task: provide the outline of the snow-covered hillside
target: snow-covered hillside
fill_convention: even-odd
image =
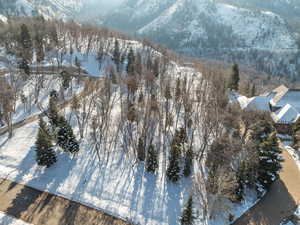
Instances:
[[[214,59],[221,59],[229,62],[234,61],[241,63],[245,65],[250,65],[256,69],[276,75],[283,75],[296,76],[299,65],[299,61],[297,61],[297,47],[295,38],[288,25],[280,16],[270,12],[246,9],[234,6],[229,4],[207,0],[178,0],[162,1],[152,0],[145,2],[141,1],[129,1],[109,16],[106,23],[123,30],[133,30],[139,33],[178,51],[191,55]],[[124,27],[124,22],[118,21],[127,21]],[[268,61],[263,63],[260,61]]]
[[[14,15],[29,16],[39,14],[43,15],[45,18],[54,19],[52,18],[60,19],[64,19],[69,18],[74,16],[76,12],[79,12],[83,6],[83,0],[3,0],[0,4],[1,8],[0,9],[0,13]]]
[[[195,212],[197,216],[196,225],[229,225],[229,212],[235,220],[257,201],[256,191],[246,189],[242,194],[242,199],[239,203],[226,196],[215,193],[207,194],[205,185],[206,171],[202,172],[205,160],[195,159],[208,150],[210,142],[221,134],[223,117],[219,118],[220,112],[225,113],[221,103],[227,100],[223,81],[219,87],[218,82],[223,78],[211,73],[209,77],[191,62],[184,62],[168,50],[135,40],[130,40],[122,35],[98,28],[87,29],[80,24],[57,22],[56,27],[47,27],[46,20],[44,34],[50,31],[57,34],[55,38],[51,37],[43,43],[53,43],[53,47],[45,48],[44,57],[37,61],[38,45],[34,44],[32,60],[29,61],[30,70],[27,75],[25,69],[18,66],[18,53],[1,41],[1,68],[3,89],[12,91],[1,92],[0,105],[9,104],[3,100],[12,95],[12,107],[6,108],[10,113],[9,119],[4,118],[1,129],[12,127],[8,134],[0,135],[0,177],[59,195],[95,208],[137,224],[150,225],[178,225],[186,201],[196,187],[201,194],[195,193]],[[61,109],[59,113],[69,124],[80,147],[76,154],[70,153],[58,144],[56,131],[64,128],[52,127],[50,106],[50,96],[54,96]],[[37,114],[42,115],[49,129],[54,152],[59,160],[48,169],[37,165],[36,158],[36,139],[39,129]],[[178,181],[171,180],[173,147],[180,148],[179,159],[174,159],[178,164]],[[153,172],[148,168],[151,146],[154,150],[156,165]],[[33,20],[27,24],[33,35],[36,31],[31,23],[39,24],[37,20]],[[10,125],[25,119],[25,123],[16,127]],[[15,47],[19,45],[18,38],[15,42],[7,37]],[[206,211],[203,206],[207,201],[211,204]],[[12,26],[5,25],[9,31]],[[190,160],[188,151],[192,151]],[[238,160],[235,153],[232,157]],[[207,211],[209,215],[203,215]]]
[[[297,1],[287,1],[279,0],[258,4],[255,0],[239,3],[234,0],[163,0],[125,0],[119,7],[106,9],[102,7],[105,3],[93,1],[73,0],[1,0],[0,4],[0,14],[29,15],[41,14],[47,18],[74,19],[78,21],[95,23],[113,27],[127,32],[138,33],[177,51],[188,55],[231,62],[236,62],[255,69],[259,71],[282,76],[296,77],[300,68],[299,53],[297,41],[298,38],[285,20],[287,16],[279,10],[283,8],[285,13],[290,7],[295,15],[298,9]],[[292,23],[297,25],[297,20]],[[257,5],[255,9],[252,4]],[[273,10],[272,12],[262,10]]]

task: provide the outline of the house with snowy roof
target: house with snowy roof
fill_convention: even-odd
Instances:
[[[243,110],[255,110],[267,112],[270,112],[273,119],[275,123],[280,124],[292,124],[297,121],[300,115],[300,89],[291,89],[286,87],[285,85],[281,85],[272,91],[259,96],[251,97],[253,98],[248,98],[244,96],[237,96],[237,100]]]

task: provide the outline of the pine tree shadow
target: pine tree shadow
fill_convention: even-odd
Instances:
[[[138,163],[137,167],[135,171],[134,178],[134,182],[133,191],[131,199],[131,204],[130,208],[135,212],[135,218],[139,213],[139,201],[143,199],[141,198],[140,197],[141,190],[143,183],[142,185],[144,174],[144,163]]]
[[[28,172],[36,163],[36,162],[32,160],[35,158],[35,148],[33,147],[31,147],[26,156],[21,162],[16,169],[17,171],[18,169],[19,173],[14,180],[18,181],[22,180],[22,179]],[[14,188],[17,184],[17,183],[12,182],[8,189],[8,191],[9,191]]]
[[[153,174],[147,173],[145,174],[145,178],[146,182],[144,184],[145,189],[143,203],[143,207],[142,205],[143,211],[143,215],[146,219],[145,224],[148,224],[148,219],[151,218],[156,218],[160,216],[156,213],[159,211],[155,205],[157,196],[156,195],[156,182],[157,176]]]

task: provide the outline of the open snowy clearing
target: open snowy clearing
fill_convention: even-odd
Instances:
[[[3,225],[31,225],[27,223],[26,223],[21,220],[16,219],[5,214],[1,212],[0,213],[0,224]]]
[[[57,152],[58,156],[58,161],[53,167],[46,169],[38,167],[35,160],[35,156],[34,145],[38,128],[38,123],[34,122],[23,127],[15,131],[14,137],[9,141],[6,136],[0,137],[0,177],[44,191],[46,191],[84,204],[103,211],[118,217],[141,224],[161,225],[178,224],[178,219],[181,213],[181,208],[191,189],[191,181],[183,178],[179,184],[174,184],[168,183],[162,175],[162,171],[156,176],[146,173],[143,165],[133,166],[127,163],[128,159],[124,160],[125,155],[115,152],[108,162],[105,157],[99,164],[96,154],[91,149],[87,148],[87,144],[82,143],[79,155],[72,159],[71,155],[61,152]],[[229,209],[225,214],[233,212],[237,218],[256,202],[256,196],[247,196],[244,205],[228,203]],[[224,216],[211,220],[210,224],[218,225],[223,224],[230,224]]]
[[[6,136],[0,137],[0,176],[7,179],[68,198],[105,211],[111,214],[125,218],[130,217],[135,221],[139,221],[143,224],[177,224],[177,219],[180,214],[182,201],[185,193],[188,193],[189,187],[189,182],[183,182],[177,185],[169,184],[165,185],[152,175],[146,174],[141,166],[134,167],[126,165],[122,159],[123,155],[116,155],[111,161],[107,162],[111,166],[106,166],[105,160],[99,164],[95,158],[95,154],[87,154],[88,149],[82,150],[77,157],[73,159],[67,153],[59,153],[58,158],[58,163],[49,169],[43,169],[37,166],[35,159],[34,143],[37,132],[38,124],[35,122],[17,130],[13,139],[7,141]]]

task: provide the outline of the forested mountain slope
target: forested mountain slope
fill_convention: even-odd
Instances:
[[[61,0],[0,0],[0,14],[7,15],[35,15],[40,14],[47,18],[75,19],[80,22],[90,22],[111,27],[151,39],[177,51],[187,55],[201,57],[205,59],[221,60],[229,62],[236,62],[266,73],[283,76],[296,79],[300,69],[299,54],[299,37],[296,32],[298,27],[297,18],[299,7],[297,1],[268,1],[258,2],[254,0],[250,1],[220,0],[216,1],[208,0],[166,0],[162,1],[156,0],[125,0],[119,7],[106,9],[102,7],[104,3],[78,0],[67,1]]]
[[[64,19],[69,18],[74,16],[76,12],[78,13],[83,6],[83,0],[0,0],[0,14],[9,15],[28,16],[40,14],[47,18],[57,19],[61,18]]]
[[[146,1],[138,0],[140,1],[127,1],[118,9],[113,12],[107,19],[106,24],[123,30],[135,31],[139,34],[161,43],[180,52],[191,55],[207,58],[238,62],[275,75],[296,76],[299,68],[297,39],[289,27],[286,21],[278,15],[268,12],[241,8],[228,4],[207,0],[181,0],[159,1],[154,0]],[[119,21],[126,21],[126,25],[119,23]]]
[[[238,76],[238,66],[234,66],[231,77],[220,67],[208,66],[196,60],[187,60],[169,50],[146,41],[139,41],[106,28],[57,20],[47,21],[40,17],[26,18],[13,18],[0,25],[0,120],[0,130],[4,135],[0,136],[0,177],[85,204],[135,224],[156,225],[179,225],[182,217],[188,211],[186,202],[192,202],[190,207],[195,213],[195,224],[228,225],[248,209],[278,176],[277,171],[280,161],[277,156],[280,152],[272,125],[265,115],[253,112],[245,114],[231,102],[227,84],[238,86],[236,79],[227,79]],[[273,168],[264,168],[265,162],[271,159]],[[251,139],[245,130],[253,134]],[[245,131],[241,133],[241,122]],[[265,126],[269,129],[258,129]],[[273,153],[265,155],[269,150]]]

